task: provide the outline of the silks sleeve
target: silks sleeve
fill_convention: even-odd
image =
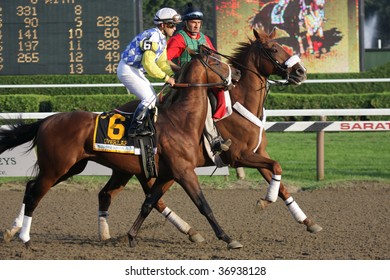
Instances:
[[[166,70],[165,66],[165,64],[163,69],[159,66],[164,64],[163,62],[156,63],[156,52],[158,48],[158,44],[154,42],[153,41],[151,47],[149,50],[145,50],[145,51],[142,58],[142,63],[143,67],[149,76],[155,78],[161,79],[165,81],[167,81],[169,78],[173,73],[173,72],[168,63],[166,55],[166,51],[165,49],[163,53],[159,58],[159,60],[164,59],[162,56],[166,57],[165,58],[165,63],[168,64],[170,71],[165,72],[164,70]]]

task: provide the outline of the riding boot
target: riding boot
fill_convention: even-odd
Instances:
[[[134,114],[129,128],[129,132],[128,133],[129,137],[133,137],[137,135],[145,136],[150,134],[151,136],[152,132],[145,129],[144,122],[143,122],[148,112],[148,108],[146,106],[139,104]]]
[[[231,139],[224,140],[221,136],[218,136],[218,137],[212,140],[211,145],[212,152],[215,154],[219,154],[224,151],[228,151],[232,143]]]

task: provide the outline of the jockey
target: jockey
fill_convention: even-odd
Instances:
[[[131,93],[135,94],[141,101],[136,110],[130,125],[129,136],[142,135],[148,135],[152,132],[147,131],[142,128],[143,121],[149,110],[155,107],[156,99],[156,92],[148,79],[146,78],[145,72],[151,77],[161,79],[172,86],[175,84],[174,73],[167,59],[166,44],[167,46],[167,37],[171,37],[176,29],[176,24],[181,22],[181,17],[174,9],[168,8],[163,8],[158,10],[154,17],[154,21],[155,27],[144,31],[135,37],[121,54],[121,58],[117,70],[117,75],[119,79]]]
[[[199,10],[193,7],[189,2],[188,7],[183,16],[184,28],[178,32],[172,37],[169,39],[167,47],[167,56],[172,68],[175,72],[179,71],[183,65],[191,60],[191,57],[186,48],[199,52],[200,45],[204,45],[214,50],[215,50],[209,37],[204,34],[200,31],[202,26],[203,17],[203,13]],[[212,117],[211,106],[208,101],[208,107],[204,133],[210,143],[212,151],[215,153],[220,153],[229,150],[231,143],[231,139],[223,140],[217,130],[213,118],[217,119],[223,117],[225,113],[225,105],[224,90],[213,90],[218,100],[217,111]],[[173,62],[174,59],[177,63],[177,64]]]

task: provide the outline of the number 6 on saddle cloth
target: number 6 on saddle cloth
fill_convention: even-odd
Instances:
[[[148,112],[143,123],[143,129],[151,132],[150,135],[143,136],[139,135],[130,138],[127,131],[133,118],[133,113],[129,113],[117,110],[100,114],[96,119],[93,142],[93,149],[97,151],[119,153],[137,155],[141,155],[144,173],[146,178],[148,179],[157,177],[157,172],[154,155],[157,153],[154,120],[157,115],[157,108],[155,107]]]

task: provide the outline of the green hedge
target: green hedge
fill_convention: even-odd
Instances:
[[[385,93],[380,93],[358,94],[353,93],[347,94],[313,94],[309,95],[305,94],[280,94],[282,93],[274,94],[269,94],[266,103],[266,108],[269,109],[330,109],[353,108],[390,108],[390,92]]]
[[[108,111],[136,98],[133,94],[115,95],[106,95],[100,94],[98,95],[58,95],[54,96],[46,95],[0,95],[0,112],[62,112],[75,110],[98,111]],[[276,94],[270,93],[268,97],[265,105],[267,109],[313,109],[320,108],[324,109],[351,108],[390,108],[390,92],[385,93],[353,94],[309,94],[311,95],[303,94],[279,93]]]
[[[272,93],[290,93],[313,94],[321,93],[325,94],[344,93],[363,93],[390,92],[390,83],[380,82],[382,83],[339,83],[329,84],[305,83],[299,86],[278,87],[276,86],[272,87]],[[0,84],[79,84],[120,83],[116,75],[51,75],[47,76],[35,75],[27,75],[25,76],[0,76]],[[59,95],[80,94],[84,95],[95,94],[126,94],[125,87],[110,87],[108,88],[39,88],[17,89],[0,89],[0,95],[5,94],[31,94],[54,95]],[[370,71],[359,73],[314,74],[308,74],[308,79],[314,80],[317,79],[348,79],[371,78],[386,78],[390,77],[390,62],[379,67],[371,69]],[[276,76],[272,78],[278,79]]]
[[[331,109],[344,108],[390,108],[390,83],[351,83],[317,84],[305,83],[299,86],[290,86],[284,87],[272,86],[266,105],[266,109],[304,109],[327,108]],[[24,89],[0,89],[0,112],[46,112],[69,111],[80,109],[90,111],[108,111],[135,98],[135,95],[129,95],[124,87],[114,87],[110,88],[46,88]],[[75,84],[120,83],[115,75],[56,75],[46,76],[33,75],[29,76],[0,76],[0,84]],[[385,78],[390,77],[390,63],[363,73],[325,74],[309,74],[309,79]]]
[[[125,95],[101,95],[65,95],[67,96],[59,95],[54,96],[34,95],[0,95],[0,112],[63,112],[76,110],[97,111],[109,111],[136,98],[134,95],[125,94]]]
[[[7,85],[42,84],[121,84],[116,75],[29,75],[31,76],[23,75],[21,76],[0,76],[0,84]],[[54,95],[60,95],[79,94],[83,95],[102,94],[128,94],[124,86],[119,87],[88,87],[52,88],[0,88],[0,95],[5,94],[31,94]]]
[[[302,85],[298,86],[279,87],[275,86],[272,87],[272,92],[283,92],[307,94],[314,94],[321,93],[325,94],[346,93],[365,93],[386,92],[390,92],[390,82],[378,82],[376,83],[369,82],[365,83],[303,83]],[[379,67],[371,69],[370,71],[359,73],[315,74],[308,74],[308,80],[331,79],[352,79],[375,78],[390,78],[390,62]]]
[[[265,105],[266,109],[344,109],[375,108],[390,108],[390,92],[383,93],[378,93],[358,94],[354,93],[344,94],[289,94],[291,93],[285,94],[281,93],[273,94],[271,93],[268,97]],[[382,121],[389,120],[390,116],[365,116],[359,117],[357,116],[353,117],[349,116],[347,117],[329,117],[328,120],[347,119],[384,120]],[[303,120],[311,120],[318,119],[320,118],[297,117],[271,117],[269,121]]]
[[[83,95],[85,96],[78,95],[60,96],[56,96],[49,98],[52,104],[52,112],[63,112],[75,110],[83,110],[96,112],[105,111],[109,111],[134,99],[136,99],[135,95],[125,94],[127,95]]]

